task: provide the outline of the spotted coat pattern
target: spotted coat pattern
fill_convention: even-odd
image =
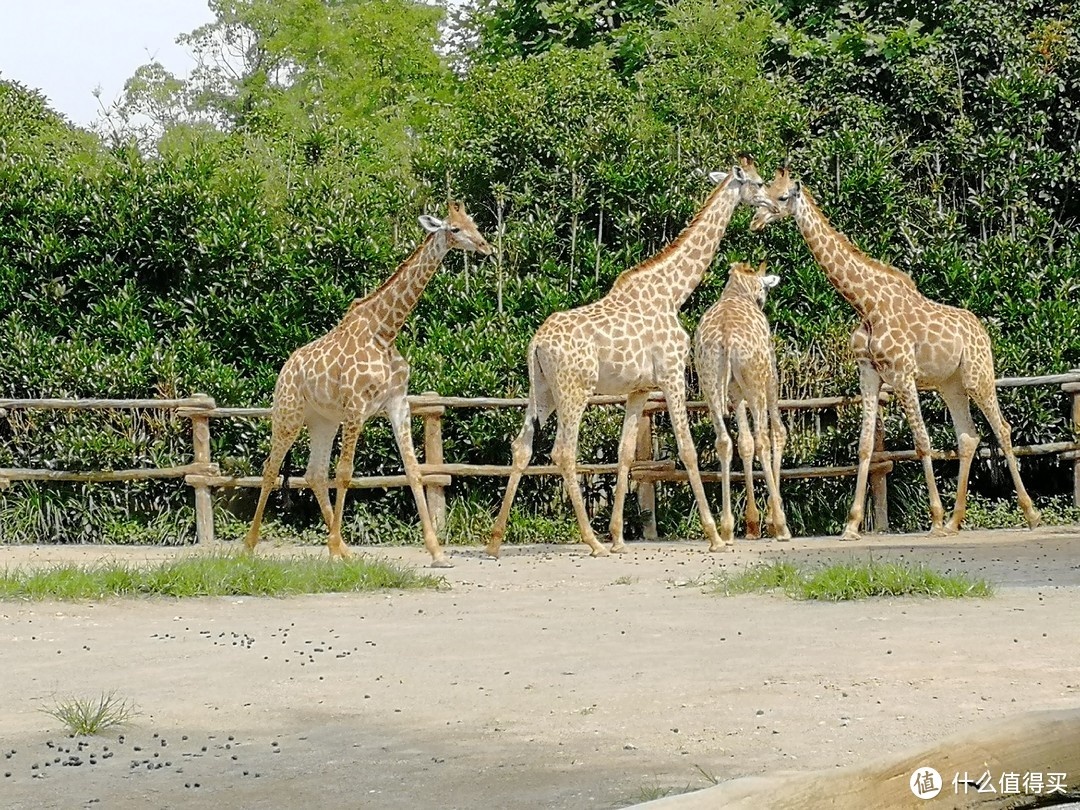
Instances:
[[[660,389],[665,396],[681,459],[687,471],[711,551],[726,549],[718,534],[702,486],[686,414],[685,370],[691,339],[678,320],[678,310],[701,281],[712,260],[734,210],[740,204],[763,205],[763,183],[751,160],[744,158],[717,185],[689,225],[662,252],[620,275],[607,295],[596,302],[551,315],[536,332],[528,348],[529,398],[523,427],[513,443],[513,466],[503,501],[486,551],[497,558],[520,477],[531,458],[534,432],[555,411],[559,422],[551,459],[560,470],[577,519],[581,537],[595,556],[606,556],[609,550],[598,542],[591,528],[575,473],[580,424],[589,396],[600,394],[628,396],[618,455],[618,472],[610,525],[611,551],[623,552],[623,507],[636,445],[636,429],[650,391]]]
[[[833,286],[855,310],[861,320],[850,341],[859,369],[863,416],[855,497],[842,538],[856,541],[860,536],[881,383],[891,386],[906,415],[924,471],[930,499],[931,534],[956,534],[964,517],[970,467],[981,438],[970,413],[970,401],[974,401],[986,417],[1004,453],[1028,526],[1035,527],[1041,519],[1023,485],[1011,441],[1011,427],[1002,416],[997,400],[991,342],[985,327],[972,312],[933,301],[922,295],[909,275],[862,253],[828,222],[809,192],[781,168],[767,190],[775,206],[757,211],[750,230],[761,231],[772,221],[792,216],[809,248]],[[933,473],[930,442],[917,396],[920,389],[939,391],[948,409],[956,432],[960,464],[955,507],[947,524]]]
[[[341,536],[342,515],[348,484],[352,477],[355,448],[363,423],[381,411],[389,418],[421,520],[424,542],[436,568],[452,565],[439,544],[427,506],[411,434],[410,410],[407,400],[409,365],[395,346],[395,339],[450,248],[489,254],[492,250],[460,202],[453,202],[445,221],[426,215],[419,219],[430,235],[384,284],[365,298],[355,300],[340,322],[329,332],[293,352],[280,371],[273,395],[271,449],[263,469],[262,485],[255,516],[245,542],[248,549],[255,548],[268,495],[277,482],[282,461],[305,424],[310,432],[310,453],[305,479],[313,490],[329,530],[328,546],[331,557],[351,556]],[[329,494],[328,470],[333,442],[340,427],[342,432],[336,476],[337,497],[332,509]]]

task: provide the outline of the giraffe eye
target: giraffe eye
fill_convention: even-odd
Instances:
[[[451,227],[451,232],[456,234],[460,232],[460,227]]]
[[[787,192],[780,195],[779,195],[777,199],[782,202],[786,201],[790,198],[790,194],[791,193]]]

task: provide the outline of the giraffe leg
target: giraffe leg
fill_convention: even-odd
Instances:
[[[576,473],[578,438],[581,420],[587,402],[585,392],[568,395],[564,392],[560,400],[558,414],[558,429],[551,456],[554,463],[561,471],[566,489],[574,509],[582,539],[591,548],[591,556],[608,556],[609,550],[598,542],[591,527]]]
[[[334,514],[330,500],[328,470],[333,441],[338,429],[338,423],[328,420],[313,417],[309,422],[310,444],[310,455],[305,477],[308,485],[313,491],[328,529],[328,549],[331,557],[346,557],[340,535],[335,533]]]
[[[865,357],[858,357],[858,364],[860,375],[860,388],[862,403],[862,421],[858,451],[859,463],[857,475],[855,496],[849,514],[847,523],[840,540],[855,541],[861,539],[861,529],[865,506],[869,467],[873,450],[875,425],[877,416],[881,377],[873,367],[869,359]]]
[[[432,568],[451,568],[453,564],[440,546],[433,525],[423,487],[421,473],[413,444],[411,428],[411,412],[406,398],[403,392],[391,397],[386,404],[386,411],[393,428],[395,437],[402,459],[407,479],[414,498],[421,523],[424,545],[432,557]]]
[[[903,408],[914,438],[916,452],[922,463],[929,495],[931,524],[930,534],[936,536],[944,534],[944,511],[933,470],[929,437],[921,412],[914,378],[910,375],[905,378],[897,380],[894,384],[895,393]]]
[[[258,542],[262,519],[270,491],[275,487],[279,470],[286,454],[294,442],[303,424],[301,413],[280,416],[273,421],[272,429],[271,450],[264,464],[260,494],[253,521],[245,540],[245,546],[248,551],[253,550]]]
[[[971,465],[981,438],[971,416],[968,394],[959,383],[941,387],[940,393],[950,413],[957,438],[959,466],[956,500],[952,516],[944,528],[944,532],[949,535],[958,533],[966,512],[966,502]]]
[[[343,424],[339,458],[335,476],[336,488],[332,526],[330,531],[331,543],[331,556],[348,558],[352,555],[342,537],[341,530],[343,521],[344,505],[354,468],[355,449],[363,422],[363,419],[350,419]],[[333,538],[337,538],[337,543],[333,544]]]
[[[734,520],[731,505],[731,494],[730,471],[733,452],[733,443],[726,425],[728,362],[725,353],[715,352],[700,346],[696,353],[700,387],[709,408],[715,435],[715,449],[721,465],[721,482],[722,504],[719,531],[723,544],[734,544]]]
[[[761,520],[755,497],[754,486],[753,464],[755,447],[755,436],[751,429],[745,398],[740,398],[736,406],[735,413],[738,430],[738,449],[744,472],[744,484],[746,491],[746,501],[744,515],[746,530],[746,539],[751,540],[761,539]],[[755,421],[755,430],[758,425]]]
[[[991,384],[987,393],[981,393],[975,401],[989,422],[1003,452],[1017,492],[1018,501],[1030,529],[1037,527],[1041,521],[1041,515],[1034,505],[1023,484],[1011,439],[1011,427],[1001,413],[994,388]]]
[[[487,554],[494,558],[498,557],[501,544],[506,531],[512,505],[522,474],[531,459],[535,430],[546,422],[552,408],[550,394],[545,381],[535,377],[530,389],[529,399],[522,428],[512,444],[512,466],[503,500],[488,542],[485,549]]]
[[[770,532],[779,541],[791,540],[791,533],[786,521],[786,515],[783,510],[780,487],[782,459],[787,439],[787,430],[783,422],[778,405],[779,398],[775,373],[770,388],[768,400],[770,441],[771,440],[773,480],[775,484],[775,493],[771,493],[775,498],[781,520],[777,520],[777,512],[770,503]]]
[[[730,549],[732,545],[721,540],[706,498],[698,467],[698,458],[689,427],[685,402],[685,377],[683,368],[679,368],[677,375],[661,382],[660,386],[665,396],[681,459],[686,468],[689,480],[696,500],[702,523],[703,530],[709,542],[709,550],[714,552]]]
[[[626,495],[629,485],[629,471],[635,457],[638,423],[647,400],[647,392],[637,392],[629,395],[626,403],[624,420],[618,454],[618,470],[616,487],[613,500],[613,509],[609,527],[610,536],[612,544],[611,551],[617,553],[626,550],[623,535],[623,511]]]
[[[779,491],[767,407],[764,398],[756,398],[752,410],[752,415],[755,434],[755,440],[769,496],[768,520],[772,534],[778,541],[789,540],[790,536]]]

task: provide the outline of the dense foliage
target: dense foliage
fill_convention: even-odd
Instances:
[[[992,331],[999,376],[1058,372],[1080,366],[1080,40],[1080,6],[1066,3],[786,0],[771,5],[745,0],[480,3],[439,29],[439,10],[405,0],[211,0],[217,22],[183,37],[202,62],[189,80],[148,64],[93,134],[71,127],[27,87],[0,83],[0,396],[168,396],[207,392],[224,405],[268,404],[278,368],[292,350],[333,326],[352,298],[372,290],[422,237],[415,216],[441,209],[448,193],[461,197],[497,248],[494,258],[478,264],[453,255],[434,279],[398,342],[413,365],[412,389],[464,395],[524,395],[524,347],[544,316],[602,296],[620,271],[655,252],[678,233],[708,191],[700,172],[726,166],[739,151],[751,151],[768,171],[787,158],[835,223],[870,254],[904,267],[928,296],[974,310]],[[685,307],[688,328],[720,292],[728,259],[768,259],[783,279],[770,301],[786,397],[854,393],[858,382],[845,346],[854,316],[825,280],[790,222],[754,238],[738,213],[712,273]],[[171,484],[12,488],[0,495],[0,529],[8,539],[185,538],[187,489]],[[181,463],[190,447],[186,422],[151,414],[113,418],[14,411],[0,421],[0,465],[90,469]],[[445,424],[449,460],[507,463],[517,415],[455,413]],[[1059,439],[1070,433],[1066,399],[1051,388],[1002,395],[1017,444]],[[850,463],[859,415],[849,408],[833,423],[793,418],[790,464]],[[794,531],[834,531],[844,517],[851,482],[811,481],[788,487]],[[267,447],[266,423],[214,424],[215,457],[228,472],[257,472]],[[918,469],[910,464],[892,476],[896,522],[911,528],[926,521]],[[356,466],[374,473],[401,466],[383,421],[367,426]],[[589,415],[582,439],[583,459],[614,458],[617,414]],[[1034,493],[1045,498],[1065,490],[1065,467],[1044,460],[1024,467]],[[675,486],[662,493],[662,528],[684,531],[689,495]],[[1011,487],[998,462],[976,465],[975,491],[1008,496]],[[555,481],[526,481],[522,504],[541,510],[559,495]],[[940,400],[923,397],[938,447],[954,442]],[[456,494],[491,505],[496,489],[457,482]],[[889,411],[888,444],[911,446],[903,420]],[[708,424],[696,425],[705,466],[713,464]],[[600,524],[608,482],[592,482]],[[314,516],[300,496],[297,524]]]

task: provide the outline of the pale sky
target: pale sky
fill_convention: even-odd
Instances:
[[[176,37],[214,19],[206,0],[0,0],[0,79],[14,81],[39,90],[48,98],[51,108],[66,115],[73,123],[84,126],[96,119],[100,107],[92,92],[100,85],[102,103],[108,105],[119,97],[125,81],[142,65],[156,60],[178,76],[186,76],[195,62],[184,48],[175,44]]]

